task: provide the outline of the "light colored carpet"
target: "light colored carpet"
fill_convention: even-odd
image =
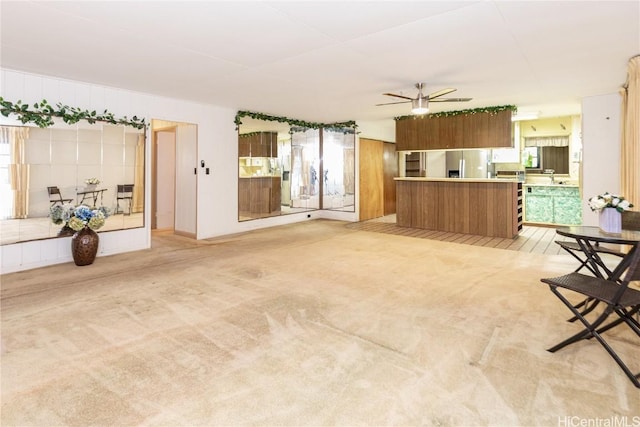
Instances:
[[[84,267],[66,264],[2,276],[2,371],[1,376],[2,426],[103,425],[117,426],[310,425],[423,425],[427,426],[522,425],[556,426],[568,420],[621,419],[640,414],[640,393],[596,341],[581,342],[552,355],[544,349],[578,331],[578,325],[566,323],[569,312],[538,279],[572,271],[576,264],[569,256],[532,254],[353,230],[338,221],[317,220],[205,241],[195,241],[173,235],[155,235],[153,249],[97,259],[93,265]],[[637,358],[638,346],[624,327],[607,334],[626,360]]]

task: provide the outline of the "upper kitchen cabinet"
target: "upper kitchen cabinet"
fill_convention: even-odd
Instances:
[[[396,120],[396,142],[398,151],[455,149],[468,148],[501,148],[513,146],[512,136],[511,108],[499,111],[465,113],[437,116],[432,115],[403,118]]]
[[[418,120],[409,118],[404,120],[396,120],[395,132],[396,134],[396,149],[399,151],[409,150],[413,148],[407,148],[413,145],[417,145],[417,134]]]
[[[248,134],[239,134],[239,157],[266,157],[273,158],[278,157],[277,150],[277,132],[256,132]]]
[[[459,149],[463,148],[464,129],[461,128],[458,123],[458,118],[455,116],[444,116],[437,119],[439,123],[438,130],[438,140],[444,144],[444,148],[449,149]]]
[[[463,144],[463,148],[489,148],[494,146],[489,139],[490,115],[485,113],[477,113],[463,116],[461,122],[464,130],[463,133],[464,137]]]

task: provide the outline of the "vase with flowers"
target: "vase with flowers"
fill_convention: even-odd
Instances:
[[[599,226],[603,231],[611,233],[620,233],[622,228],[622,221],[621,216],[622,212],[630,209],[634,205],[622,196],[606,192],[603,194],[595,196],[589,199],[588,203],[591,210],[599,212]]]
[[[59,225],[63,225],[60,235],[68,235],[73,232],[71,243],[73,259],[77,266],[82,266],[92,264],[95,259],[97,253],[99,241],[98,234],[94,231],[102,227],[109,214],[108,210],[104,207],[93,209],[85,205],[74,206],[70,204],[63,204],[54,206],[50,208],[50,216],[53,223]],[[65,229],[69,234],[64,234]]]
[[[85,180],[86,188],[88,190],[92,190],[96,188],[99,183],[100,185],[100,180],[97,178],[93,177]]]

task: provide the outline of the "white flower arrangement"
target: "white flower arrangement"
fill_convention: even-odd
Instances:
[[[100,184],[100,180],[98,178],[92,177],[94,178],[89,178],[85,180],[85,183],[88,185],[96,185]]]
[[[622,212],[630,209],[634,205],[624,198],[623,196],[611,194],[607,192],[603,193],[605,194],[595,196],[589,199],[588,204],[592,211],[600,211],[605,208],[615,208],[618,212]]]

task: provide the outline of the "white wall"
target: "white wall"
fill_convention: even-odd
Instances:
[[[621,181],[620,172],[620,161],[621,149],[620,145],[621,133],[621,98],[618,93],[588,97],[582,100],[582,140],[583,152],[582,173],[583,225],[592,226],[598,226],[598,214],[591,211],[587,204],[588,199],[603,192],[619,193]]]
[[[395,142],[395,120],[391,119],[386,120],[372,121],[357,121],[359,136],[362,138],[367,138],[381,140],[387,142]]]
[[[328,218],[354,221],[357,217],[356,213],[329,211],[315,211],[250,221],[238,222],[237,213],[237,133],[234,122],[236,109],[227,108],[146,94],[120,89],[4,69],[0,68],[0,96],[11,102],[21,101],[31,104],[45,99],[52,105],[59,103],[83,109],[102,111],[106,109],[118,117],[144,117],[150,125],[152,119],[191,123],[197,126],[198,141],[197,162],[204,160],[211,173],[207,175],[204,168],[197,167],[197,238],[201,239],[318,218]],[[0,246],[1,273],[6,273],[72,261],[70,250],[70,238],[58,238]],[[100,233],[99,256],[144,249],[151,246],[150,209],[145,209],[145,228]],[[151,142],[149,125],[147,131],[147,142],[145,156],[145,182],[150,183]],[[145,206],[150,206],[150,187],[145,191]]]

